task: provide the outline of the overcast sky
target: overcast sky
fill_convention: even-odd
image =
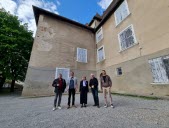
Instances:
[[[34,33],[35,35],[36,30],[36,26],[32,8],[32,5],[45,9],[52,12],[68,18],[74,20],[83,24],[88,23],[89,23],[92,18],[97,12],[101,15],[103,12],[109,5],[112,1],[113,0],[0,0],[0,8],[4,8],[5,10],[10,11],[11,14],[18,16],[19,19],[24,23],[28,23],[28,27],[30,31],[31,29]]]

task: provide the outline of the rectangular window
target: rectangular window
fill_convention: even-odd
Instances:
[[[55,78],[58,78],[58,76],[61,72],[62,76],[62,78],[66,80],[67,81],[69,77],[69,75],[70,69],[68,68],[56,68]]]
[[[128,7],[127,1],[125,0],[124,1],[118,8],[115,12],[115,14],[114,12],[115,16],[116,26],[122,22],[130,13]]]
[[[135,45],[137,41],[136,40],[135,34],[134,31],[133,25],[131,25],[124,30],[118,34],[119,41],[120,45],[120,50],[124,50],[134,45],[134,43]]]
[[[103,33],[102,26],[96,33],[96,40],[97,44],[99,42],[103,39]]]
[[[169,83],[169,56],[164,56],[166,57],[161,57],[150,60],[149,61],[150,66],[151,64],[151,69],[153,76],[153,82],[156,83]]]
[[[116,69],[117,75],[118,76],[122,75],[122,68],[120,67]]]
[[[87,49],[79,48],[77,48],[77,60],[78,62],[87,63]]]
[[[103,61],[105,58],[104,46],[103,46],[98,49],[97,50],[97,58],[98,62]]]

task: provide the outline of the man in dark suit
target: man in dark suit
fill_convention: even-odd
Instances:
[[[98,91],[98,82],[97,78],[95,78],[94,74],[91,74],[91,77],[89,85],[91,87],[92,95],[93,93],[94,103],[96,103],[92,106],[97,106],[99,109],[99,104]]]
[[[80,101],[81,107],[86,107],[87,101],[87,93],[89,92],[88,85],[88,80],[87,82],[85,75],[80,83],[80,90],[79,88],[80,96]]]
[[[55,87],[55,91],[54,89],[55,94],[54,105],[53,111],[56,110],[56,106],[58,97],[59,97],[58,104],[58,109],[61,109],[61,105],[60,107],[61,102],[62,94],[64,91],[66,87],[66,83],[65,79],[62,78],[62,74],[59,74],[59,77],[53,81],[53,82],[52,86]]]

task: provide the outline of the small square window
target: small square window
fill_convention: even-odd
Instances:
[[[117,75],[118,76],[122,75],[122,68],[120,67],[116,69]]]

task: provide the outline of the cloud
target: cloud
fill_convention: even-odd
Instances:
[[[103,10],[107,9],[107,7],[111,4],[113,0],[100,0],[98,3],[98,4]]]
[[[10,11],[10,13],[15,15],[18,16],[19,20],[23,22],[21,23],[28,23],[28,29],[34,32],[34,37],[35,35],[36,29],[36,25],[33,12],[32,5],[39,7],[52,12],[58,14],[60,13],[57,11],[57,7],[61,5],[59,1],[57,0],[56,0],[52,2],[51,2],[47,0],[0,0],[0,8],[2,8],[2,6],[5,10]]]
[[[5,10],[10,12],[11,14],[15,14],[17,7],[17,6],[16,2],[15,2],[11,0],[0,0],[0,8],[4,8]]]

